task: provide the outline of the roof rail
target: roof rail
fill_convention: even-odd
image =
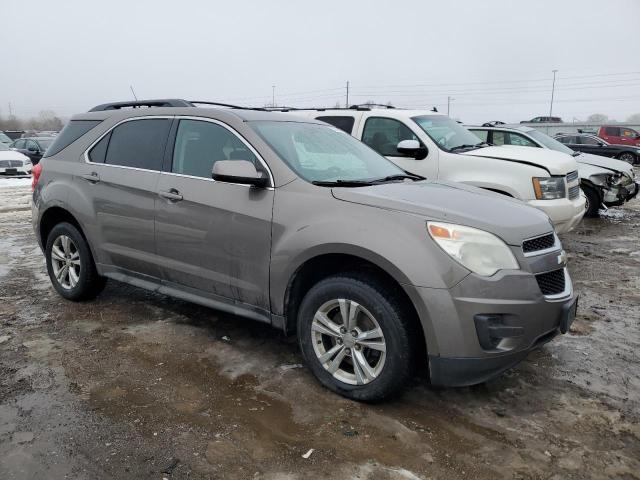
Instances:
[[[194,106],[197,104],[207,105],[220,106],[227,107],[233,109],[241,109],[252,110],[265,111],[269,108],[251,107],[247,107],[230,104],[216,102],[192,100],[192,101],[187,102],[193,104],[190,106]]]
[[[332,110],[342,110],[346,111],[351,110],[365,111],[369,111],[373,108],[370,107],[382,107],[388,109],[396,109],[396,107],[390,105],[378,104],[355,104],[348,107],[285,107],[287,106],[279,107],[265,107],[259,110],[282,112],[305,110],[323,111]]]
[[[88,112],[112,110],[117,110],[129,107],[133,108],[150,107],[194,107],[193,103],[180,99],[158,99],[156,100],[124,101],[125,102],[114,102],[102,104],[92,108]]]

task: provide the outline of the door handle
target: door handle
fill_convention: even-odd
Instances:
[[[175,202],[183,200],[183,196],[180,194],[178,190],[174,189],[170,189],[169,191],[160,191],[159,194],[160,197],[170,200]]]
[[[83,174],[82,177],[83,178],[90,182],[94,184],[99,182],[100,180],[100,178],[97,172],[93,172],[89,174]]]

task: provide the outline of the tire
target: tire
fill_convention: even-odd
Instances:
[[[599,216],[599,209],[601,202],[600,197],[598,193],[595,189],[585,186],[581,186],[582,190],[585,195],[586,199],[585,210],[585,216],[591,218],[595,218]]]
[[[618,158],[618,159],[626,162],[632,165],[634,165],[635,164],[637,160],[636,156],[632,153],[628,152],[623,152],[625,153],[620,154]]]
[[[374,277],[355,274],[344,274],[324,279],[310,289],[301,302],[297,320],[297,332],[301,350],[306,363],[318,380],[327,388],[347,398],[367,402],[378,401],[400,392],[411,376],[417,351],[415,322],[403,299],[383,282]],[[350,325],[351,331],[338,333],[343,321],[342,308],[346,311],[356,310],[355,324]],[[383,336],[372,334],[368,339],[356,340],[367,332],[375,332],[378,327]],[[318,321],[322,314],[333,323],[332,328],[327,328],[325,323]],[[356,363],[361,366],[363,357],[369,369],[356,368]],[[334,373],[328,371],[337,361],[338,365]],[[327,355],[327,361],[323,364],[320,358],[323,353]],[[333,349],[338,350],[331,356]]]
[[[103,289],[106,283],[106,279],[98,274],[90,249],[85,239],[75,226],[69,223],[59,223],[51,231],[48,236],[45,251],[47,270],[52,283],[57,292],[66,299],[74,301],[80,301],[95,298]]]

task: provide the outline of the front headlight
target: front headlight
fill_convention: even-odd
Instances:
[[[607,181],[608,185],[613,186],[617,186],[622,183],[623,177],[622,173],[618,172],[616,172],[616,173],[607,177]]]
[[[452,224],[436,222],[427,222],[427,229],[430,235],[445,252],[465,267],[478,275],[490,276],[503,269],[519,269],[518,263],[508,246],[498,237],[488,232],[470,227]]]
[[[551,177],[534,177],[532,178],[535,195],[537,200],[547,200],[565,198],[565,185],[563,176],[553,176]]]

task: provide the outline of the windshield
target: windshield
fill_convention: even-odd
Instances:
[[[0,143],[0,151],[6,151],[10,150],[9,146],[3,143]]]
[[[310,182],[337,182],[370,181],[396,175],[405,175],[404,171],[353,137],[334,127],[319,124],[273,121],[248,122],[254,130],[287,164],[298,176]]]
[[[411,119],[442,149],[449,151],[465,146],[471,147],[482,143],[482,140],[464,127],[448,117],[443,115],[426,115],[414,117]]]
[[[5,143],[11,143],[12,141],[7,135],[2,132],[0,132],[0,144]]]
[[[537,130],[533,130],[526,133],[535,140],[547,148],[557,151],[569,154],[573,154],[575,152],[573,150],[555,139]]]

